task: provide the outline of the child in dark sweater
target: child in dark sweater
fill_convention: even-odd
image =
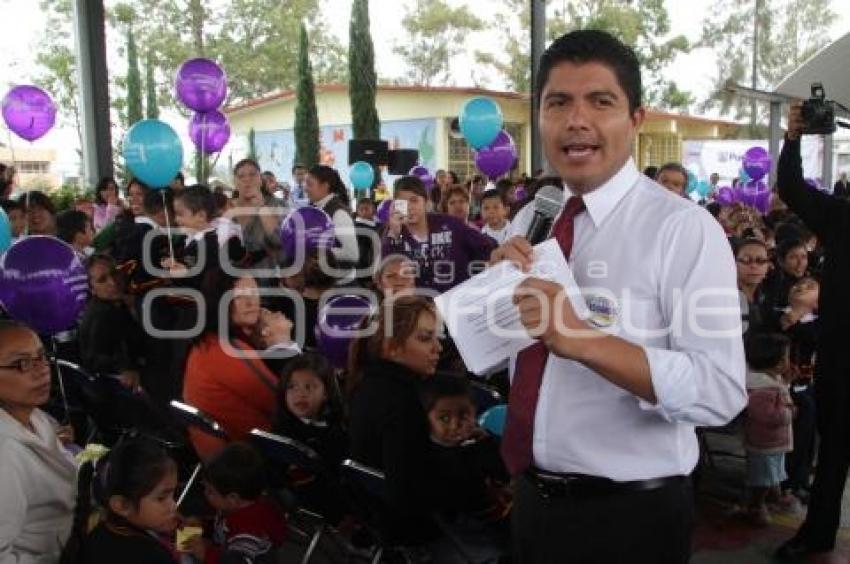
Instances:
[[[194,556],[197,560],[205,564],[216,564],[220,562],[239,562],[250,563],[273,562],[275,548],[282,544],[285,536],[286,525],[282,512],[269,498],[265,497],[266,479],[263,458],[249,444],[234,442],[223,448],[204,468],[205,496],[210,504],[217,512],[210,540],[196,536],[185,541],[179,549]]]
[[[336,471],[347,455],[348,437],[342,422],[342,409],[333,369],[324,357],[313,353],[306,353],[289,361],[281,374],[279,411],[275,432],[304,444],[314,450],[319,456],[323,467],[321,472],[313,474],[300,469],[289,472],[289,484],[301,504],[320,513],[332,522],[337,522],[344,516],[345,508],[336,492]]]

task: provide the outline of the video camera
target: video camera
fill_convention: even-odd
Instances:
[[[811,87],[811,98],[803,102],[801,110],[803,119],[805,122],[805,127],[802,132],[804,134],[831,134],[836,131],[835,110],[835,102],[825,99],[825,91],[822,83],[813,83]]]

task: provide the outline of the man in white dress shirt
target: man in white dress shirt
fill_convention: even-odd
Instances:
[[[644,119],[639,63],[633,51],[607,32],[578,30],[556,40],[542,56],[535,94],[540,98],[540,131],[547,161],[565,182],[565,205],[553,228],[591,313],[588,319],[579,319],[558,283],[531,278],[519,287],[515,299],[524,325],[539,342],[520,353],[514,365],[503,453],[507,466],[518,479],[514,511],[515,563],[600,562],[684,563],[689,560],[693,517],[693,501],[689,478],[699,458],[695,426],[722,426],[746,405],[745,371],[734,260],[722,229],[707,211],[666,191],[639,173],[631,156],[636,134]],[[513,221],[514,236],[493,253],[493,260],[511,260],[528,267],[533,251],[524,237],[534,209],[526,206]]]

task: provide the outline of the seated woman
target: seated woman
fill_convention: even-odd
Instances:
[[[24,325],[14,321],[0,320],[0,459],[3,467],[0,493],[0,562],[58,562],[64,545],[72,530],[76,493],[77,466],[72,456],[61,444],[56,432],[57,423],[37,407],[47,402],[50,392],[50,370],[43,346],[37,335]]]
[[[437,538],[438,534],[430,517],[433,507],[432,473],[428,470],[429,429],[425,412],[419,400],[418,387],[420,382],[434,374],[441,351],[437,328],[437,315],[433,302],[423,297],[401,296],[385,303],[378,314],[374,332],[352,344],[348,385],[351,397],[350,418],[351,459],[383,471],[386,475],[387,497],[383,528],[389,542],[405,545],[420,545]]]
[[[186,365],[183,392],[184,401],[206,413],[222,425],[230,440],[245,440],[252,429],[272,430],[277,405],[276,394],[279,383],[276,364],[272,356],[279,358],[300,353],[291,340],[292,323],[282,315],[261,308],[257,282],[250,276],[234,278],[216,268],[206,273],[202,286],[202,292],[206,299],[206,328],[191,348]],[[200,458],[207,459],[223,446],[223,441],[196,429],[190,429],[190,438]],[[220,305],[230,297],[227,319],[219,319]],[[276,350],[273,355],[260,354],[264,350]],[[264,362],[263,356],[270,357]]]
[[[120,376],[124,384],[132,388],[138,386],[140,369],[143,363],[144,351],[144,332],[138,321],[134,318],[127,304],[122,286],[117,274],[114,259],[106,255],[96,254],[87,261],[87,268],[91,297],[84,312],[78,333],[82,362],[82,366],[94,374]]]

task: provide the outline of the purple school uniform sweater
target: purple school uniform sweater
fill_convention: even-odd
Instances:
[[[427,241],[418,241],[404,225],[400,237],[392,238],[385,235],[382,242],[382,252],[384,257],[394,254],[403,254],[418,264],[417,287],[432,289],[441,293],[468,279],[470,275],[476,273],[475,264],[489,261],[492,250],[497,246],[494,240],[455,218],[444,214],[427,214],[428,236]],[[470,266],[474,270],[470,274]]]

